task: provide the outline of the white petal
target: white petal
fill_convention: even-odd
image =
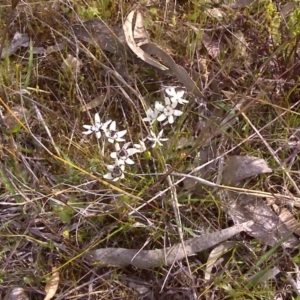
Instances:
[[[134,144],[134,148],[135,147],[137,152],[140,153],[144,152],[146,149],[145,143],[143,141],[139,140],[139,144]]]
[[[156,141],[153,141],[153,144],[151,146],[153,149],[156,145]]]
[[[127,142],[129,143],[125,143],[122,148],[126,150],[131,143],[132,142]]]
[[[126,140],[126,139],[118,137],[118,138],[115,139],[115,141],[120,142],[125,142]]]
[[[164,99],[166,107],[167,106],[171,104],[171,101],[169,97],[165,97]]]
[[[114,170],[115,166],[116,165],[108,165],[107,167],[108,171],[112,172]]]
[[[148,108],[146,111],[147,116],[148,115],[151,115],[153,111],[151,108]]]
[[[98,124],[93,125],[91,129],[91,130],[95,131],[99,131],[101,127],[101,124],[98,123]]]
[[[119,138],[124,136],[127,132],[127,130],[122,130],[124,131],[118,131],[117,134]]]
[[[84,128],[90,130],[91,130],[93,126],[91,125],[83,125]]]
[[[145,122],[152,122],[153,120],[148,117],[141,119]]]
[[[178,103],[178,99],[176,97],[172,97],[170,98],[171,102],[171,103],[175,103],[173,102]]]
[[[116,143],[115,146],[116,151],[120,151],[120,147],[119,143]]]
[[[154,111],[154,117],[156,118],[160,111],[155,108]],[[163,106],[163,105],[162,104],[162,106]]]
[[[117,181],[120,180],[118,179],[123,177],[116,177],[113,179],[111,180],[115,182]]]
[[[155,104],[155,109],[160,112],[163,111],[163,110],[165,106],[160,103],[161,102],[156,101]]]
[[[183,112],[178,110],[174,110],[173,114],[176,116],[180,116],[184,113]]]
[[[120,164],[120,163],[117,157],[115,160],[115,162],[114,166],[119,166]]]
[[[151,130],[150,129],[150,133],[153,138],[156,138],[156,134]]]
[[[160,122],[165,120],[166,119],[166,115],[164,114],[162,114],[157,118],[157,122],[158,120]]]
[[[151,118],[153,118],[154,114],[154,111],[150,108],[146,110],[146,115]]]
[[[157,137],[158,137],[159,140],[162,136],[163,134],[163,128],[159,133]]]
[[[108,128],[107,130],[104,130],[104,132],[107,138],[110,138],[111,134],[111,132]]]
[[[171,106],[174,110],[175,109],[178,103],[177,101],[173,102],[172,101]]]
[[[174,119],[173,115],[170,115],[168,118],[169,125],[170,123],[171,125],[174,121]]]
[[[129,158],[128,157],[125,161],[125,163],[130,164],[130,165],[134,164],[134,161]]]
[[[181,91],[176,92],[176,96],[178,99],[182,99],[183,95],[184,95],[185,91],[181,90]]]
[[[182,104],[186,104],[190,102],[189,101],[184,99],[180,99],[179,98],[178,103]]]
[[[176,93],[178,98],[182,98],[185,92],[181,90],[182,91],[179,91]]]
[[[96,138],[99,139],[101,138],[101,133],[102,132],[98,131],[96,133]]]
[[[128,148],[130,149],[126,149],[126,150],[128,154],[128,156],[131,156],[137,153],[139,151],[137,149],[133,148]]]
[[[108,142],[113,143],[115,142],[115,139],[111,138],[108,138]]]
[[[114,121],[112,121],[110,125],[110,130],[116,131],[114,130],[116,130],[116,122]]]
[[[101,123],[99,113],[96,113],[95,116],[95,124],[99,123],[100,124]]]
[[[114,179],[113,178],[111,173],[108,173],[104,175],[103,174],[103,178],[110,180]]]
[[[112,152],[110,155],[111,158],[116,159],[117,157],[117,152]]]
[[[174,87],[169,87],[165,89],[166,93],[170,96],[176,96],[176,92]]]
[[[82,132],[82,134],[87,135],[91,134],[92,133],[94,132],[90,130]]]
[[[110,123],[113,121],[111,120],[109,120],[107,121],[101,125],[101,129],[105,131]]]

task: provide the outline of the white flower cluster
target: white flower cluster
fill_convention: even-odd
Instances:
[[[95,133],[97,139],[100,139],[103,133],[109,142],[115,144],[115,152],[110,153],[110,157],[115,160],[114,165],[107,165],[108,173],[102,176],[103,178],[114,181],[125,178],[125,164],[131,165],[135,163],[130,157],[135,154],[144,152],[146,149],[145,140],[150,140],[152,149],[157,145],[162,146],[162,142],[167,141],[169,138],[163,138],[163,129],[156,135],[153,131],[152,126],[155,121],[161,122],[167,119],[170,124],[174,123],[174,117],[182,115],[183,112],[177,109],[176,108],[178,104],[185,104],[189,102],[182,98],[184,95],[184,91],[176,91],[174,87],[169,87],[164,90],[168,96],[164,98],[165,106],[160,102],[155,102],[155,107],[153,111],[150,107],[146,112],[147,117],[142,119],[146,122],[150,122],[150,135],[142,140],[140,140],[138,144],[133,144],[132,148],[128,148],[131,142],[126,142],[125,136],[128,130],[116,131],[116,122],[111,120],[102,123],[98,113],[95,114],[94,125],[82,125],[87,130],[81,133],[87,135]],[[125,142],[123,146],[120,146],[119,142]]]
[[[146,112],[147,117],[143,119],[145,122],[149,122],[152,125],[155,121],[156,120],[160,122],[165,120],[166,118],[170,124],[174,123],[174,116],[181,116],[183,112],[179,110],[176,109],[177,105],[180,104],[185,104],[189,102],[181,97],[185,96],[184,95],[184,91],[178,91],[177,93],[174,87],[169,87],[165,89],[165,91],[169,97],[164,97],[165,105],[164,105],[160,102],[156,101],[155,104],[155,108],[153,111],[150,107]]]

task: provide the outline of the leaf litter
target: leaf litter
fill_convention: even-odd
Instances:
[[[266,203],[264,199],[245,193],[222,190],[218,194],[225,205],[225,209],[235,223],[238,224],[250,220],[254,220],[254,225],[247,231],[250,235],[260,239],[264,243],[270,246],[273,246],[280,241],[286,239],[283,243],[283,246],[290,248],[294,248],[299,245],[299,241],[292,233],[287,226]],[[222,184],[241,187],[242,180],[254,176],[265,173],[273,172],[268,166],[265,160],[256,157],[242,156],[231,156],[226,161],[223,172]]]
[[[51,300],[55,295],[58,288],[59,282],[59,272],[54,268],[52,268],[52,272],[50,280],[46,283],[45,289],[46,295],[44,299],[45,300]]]

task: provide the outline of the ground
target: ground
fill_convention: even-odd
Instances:
[[[22,288],[21,294],[32,299],[42,299],[53,292],[54,299],[300,299],[298,271],[299,191],[299,48],[300,16],[299,3],[272,0],[254,1],[180,1],[42,0],[4,1],[0,8],[1,53],[0,68],[1,142],[0,199],[0,298],[4,300],[13,288]],[[138,22],[137,11],[141,15],[149,40],[157,45],[151,48],[137,43],[136,48],[131,48],[125,38],[130,30],[122,27],[135,9],[134,22]],[[194,253],[189,252],[189,240],[195,247],[196,238],[238,226],[245,221],[255,221],[251,231],[245,228],[227,238],[214,241]],[[110,153],[120,150],[114,140],[117,131],[120,147],[129,142],[125,152],[131,153],[126,162]],[[96,262],[88,259],[95,249],[106,252],[104,259]],[[146,117],[150,107],[157,114],[152,125]],[[169,246],[185,245],[173,258]],[[158,261],[149,250],[161,251]],[[153,145],[153,138],[161,133],[159,143]],[[174,123],[166,115],[165,107],[172,116]],[[143,30],[140,37],[145,43],[146,36]],[[197,170],[208,162],[207,167]]]

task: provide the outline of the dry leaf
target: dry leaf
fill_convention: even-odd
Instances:
[[[21,34],[17,32],[16,32],[12,40],[7,49],[3,49],[0,57],[1,59],[7,56],[10,56],[16,53],[20,48],[29,46],[30,42],[29,36],[26,34]],[[46,54],[46,50],[42,47],[33,47],[32,50],[33,54],[39,54],[44,55]]]
[[[26,294],[24,289],[21,287],[17,287],[10,289],[6,294],[6,295],[3,300],[29,300],[29,298]]]
[[[252,56],[248,53],[252,51],[248,48],[248,43],[244,35],[240,30],[235,33],[231,35],[230,38],[225,35],[225,38],[231,50],[234,57],[238,58],[243,61],[242,62],[244,66],[249,66],[252,62]]]
[[[70,54],[68,54],[66,59],[64,59],[64,60],[61,67],[64,72],[69,73],[71,70],[71,74],[78,74],[80,71],[83,64],[82,61],[75,57]]]
[[[132,27],[133,23],[133,18],[136,11],[137,10],[132,10],[128,15],[123,25],[123,28],[127,44],[132,51],[141,59],[151,65],[161,70],[168,70],[168,68],[164,66],[155,60],[149,55],[145,52],[139,47],[137,46],[133,36],[133,31]]]
[[[130,282],[129,282],[128,286],[132,289],[138,292],[138,294],[143,296],[145,295],[149,295],[147,294],[151,293],[151,287],[146,284],[145,285],[136,283],[137,282],[132,281]]]
[[[294,248],[298,246],[299,242],[287,227],[261,197],[252,196],[245,193],[239,193],[226,190],[219,191],[219,193],[223,206],[236,225],[250,220],[254,221],[254,225],[246,232],[254,237],[258,238],[265,244],[272,246],[281,241],[283,246],[289,248]],[[263,173],[267,173],[272,171],[267,165],[266,161],[257,157],[243,156],[232,156],[227,159],[224,167],[223,174],[222,183],[227,185],[231,184],[236,187],[243,179]]]
[[[56,271],[56,268],[52,268],[52,274],[51,278],[46,284],[45,289],[46,295],[44,299],[45,300],[49,300],[53,298],[57,290],[59,282],[59,273],[60,272]]]
[[[205,32],[202,31],[201,34],[202,37],[201,42],[204,46],[206,50],[211,57],[215,59],[219,57],[220,53],[224,50],[224,43],[221,41],[217,41],[213,40],[211,36]],[[195,34],[199,35],[200,31],[199,28],[198,28],[191,24],[187,23],[184,24],[186,25],[192,29],[195,33]],[[202,47],[200,45],[195,48],[201,49],[200,48]]]
[[[30,42],[30,40],[28,34],[21,34],[18,32],[16,32],[11,42],[8,47],[8,49],[3,49],[1,56],[1,58],[12,55],[13,54],[22,47],[28,47]]]
[[[295,233],[298,235],[300,235],[300,225],[299,223],[291,212],[286,208],[285,207],[281,207],[281,208],[275,204],[272,205],[272,206],[274,210],[278,215],[281,220],[286,226],[290,231]]]
[[[241,243],[234,241],[228,241],[224,242],[219,245],[212,250],[209,255],[206,266],[204,279],[207,281],[210,280],[213,267],[214,267],[218,264],[220,257],[230,250],[232,248],[239,245]]]
[[[133,34],[134,39],[138,42],[136,43],[139,47],[144,44],[150,42],[150,39],[145,28],[144,24],[144,20],[142,15],[138,10],[137,13],[136,20],[135,24]]]
[[[186,88],[196,96],[202,98],[202,94],[194,82],[183,68],[175,63],[173,59],[161,49],[153,43],[146,43],[147,39],[142,22],[142,18],[141,14],[137,14],[137,23],[134,34],[132,30],[132,21],[135,11],[132,11],[128,16],[123,26],[124,32],[117,28],[111,29],[102,21],[98,20],[91,20],[86,22],[82,25],[73,25],[72,28],[74,33],[78,39],[99,46],[102,50],[119,55],[126,58],[126,54],[132,61],[135,61],[133,53],[131,51],[127,51],[127,46],[122,43],[126,42],[131,49],[144,62],[138,61],[138,64],[147,63],[162,70],[168,70],[168,67]],[[154,60],[150,55],[155,55],[161,58],[167,67]],[[141,47],[137,47],[133,34],[141,40],[137,41]],[[200,76],[195,75],[195,79]],[[124,33],[128,37],[125,38]]]
[[[230,184],[234,185],[246,178],[258,175],[264,173],[269,173],[273,170],[269,168],[265,160],[263,159],[251,156],[229,156],[226,161],[223,172],[223,176],[222,183],[225,184]]]
[[[126,47],[124,43],[125,43],[125,38],[121,28],[115,28],[113,30],[101,20],[97,19],[87,21],[82,24],[77,24],[72,26],[72,29],[76,37],[80,40],[97,46],[104,51],[119,55],[122,57],[128,52]]]
[[[48,46],[45,51],[45,54],[48,55],[54,52],[58,52],[64,50],[66,47],[66,45],[62,43],[60,43],[50,46]]]
[[[212,39],[207,33],[203,32],[202,35],[202,42],[206,49],[208,53],[211,57],[215,59],[219,57],[221,51],[220,47],[220,43],[217,41],[213,41]]]
[[[209,9],[206,9],[205,12],[208,16],[210,16],[214,17],[218,19],[222,19],[225,13],[218,8],[213,8]]]
[[[81,107],[81,111],[84,112],[92,109],[98,106],[103,104],[104,103],[105,97],[104,95],[100,95],[96,97],[91,101],[89,102],[85,105]]]
[[[244,193],[240,193],[229,191],[221,191],[219,195],[223,204],[224,209],[234,222],[236,225],[251,220],[255,222],[246,232],[250,235],[261,240],[265,245],[273,246],[284,239],[282,245],[287,248],[294,248],[298,246],[299,242],[298,240],[287,227],[261,197],[252,196]]]
[[[152,43],[148,43],[141,46],[141,47],[144,51],[150,55],[155,55],[161,58],[166,66],[170,67],[169,68],[183,85],[187,88],[188,91],[193,93],[196,96],[200,98],[203,96],[199,89],[196,85],[195,83],[190,77],[184,68],[175,63],[175,61],[165,52],[156,45],[157,44]]]
[[[248,53],[247,51],[248,47],[248,43],[244,35],[241,31],[239,31],[235,33],[233,37],[234,41],[233,42],[234,50],[238,57],[246,58],[248,57]]]

